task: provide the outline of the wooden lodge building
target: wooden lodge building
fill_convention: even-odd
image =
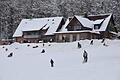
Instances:
[[[55,40],[54,32],[55,32],[59,31],[64,24],[65,23],[63,17],[52,17],[48,18],[44,18],[28,19],[23,19],[16,30],[13,36],[14,39],[15,37],[16,42],[34,42],[43,41],[48,42],[50,39]]]
[[[99,15],[95,15],[83,16],[84,17],[80,16],[75,16],[71,19],[68,19],[60,32],[56,32],[55,37],[56,35],[56,42],[70,42],[78,40],[91,39],[95,39],[110,38],[108,39],[115,37],[116,35],[114,26],[115,24],[113,19],[113,15],[111,14],[103,14]]]
[[[68,18],[65,22],[63,17],[56,17],[46,18],[28,19],[23,19],[16,30],[13,36],[16,40],[18,42],[24,41],[37,42],[40,40],[44,40],[46,42],[50,41],[51,38],[53,40],[51,41],[60,42],[70,42],[78,40],[91,39],[97,39],[108,38],[112,38],[116,36],[115,24],[113,18],[113,14],[103,14],[99,15],[93,15],[79,16],[75,16],[72,18]]]

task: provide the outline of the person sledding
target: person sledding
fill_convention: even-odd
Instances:
[[[12,51],[8,56],[8,57],[12,57],[13,55]]]

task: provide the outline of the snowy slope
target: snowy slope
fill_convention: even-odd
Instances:
[[[5,46],[4,46],[5,48],[4,49],[3,46],[0,46],[0,80],[120,80],[120,52],[119,54],[120,46],[120,41],[118,40],[112,40],[114,41],[108,40],[106,41],[107,47],[102,45],[101,40],[94,40],[94,45],[89,45],[90,41],[88,40],[80,41],[81,45],[82,43],[82,48],[80,49],[77,48],[77,42],[69,43],[46,43],[44,47],[43,48],[42,43],[32,43],[31,42],[30,47],[27,47],[28,44],[21,44],[15,43],[11,45]],[[84,50],[88,51],[89,57],[88,63],[82,63],[83,59],[82,57],[83,51]],[[55,63],[55,67],[51,68],[49,62],[51,58],[53,59]],[[9,58],[6,56],[11,52],[15,53],[14,54],[13,57]],[[42,54],[41,51],[44,48],[46,52]],[[32,48],[33,46],[37,46],[36,45],[40,46],[37,48]],[[8,48],[8,51],[5,51],[5,49],[6,48]],[[51,44],[51,46],[47,46],[50,44]]]

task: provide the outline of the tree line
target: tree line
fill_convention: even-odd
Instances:
[[[0,41],[3,37],[4,39],[11,38],[12,38],[12,36],[20,22],[23,19],[39,18],[48,17],[62,16],[66,18],[75,15],[84,15],[85,13],[89,14],[93,14],[93,15],[97,14],[112,13],[113,13],[114,18],[115,22],[117,28],[120,29],[120,1],[118,0],[0,0]]]

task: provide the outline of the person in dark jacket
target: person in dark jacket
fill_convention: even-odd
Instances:
[[[93,40],[91,40],[90,45],[93,45]]]
[[[83,63],[86,63],[88,60],[88,54],[84,49],[83,58],[84,58]]]
[[[44,42],[43,44],[43,48],[45,46]]]
[[[101,42],[102,43],[104,43],[105,39],[104,37]]]
[[[5,51],[8,51],[8,48],[6,48]]]
[[[81,48],[81,45],[78,41],[78,48]]]
[[[51,67],[54,67],[54,61],[51,59],[50,61]]]

